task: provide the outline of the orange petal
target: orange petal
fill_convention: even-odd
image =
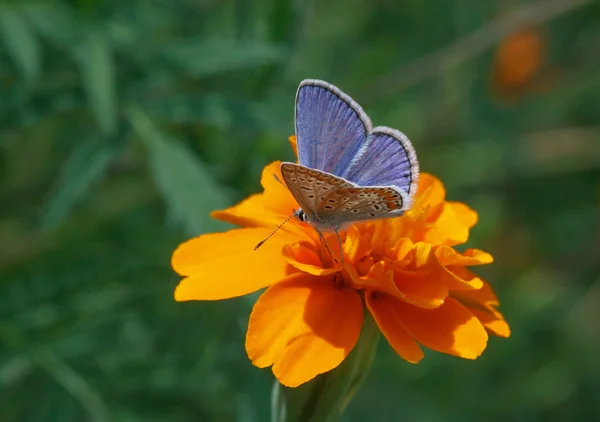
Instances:
[[[470,307],[474,307],[479,308],[499,305],[499,301],[492,289],[489,283],[484,280],[480,279],[482,282],[482,286],[480,289],[472,290],[451,291],[451,296],[459,300],[464,304]],[[478,277],[467,269],[461,268],[453,268],[453,271],[460,277],[466,279],[470,277]]]
[[[404,329],[399,317],[395,311],[397,300],[388,295],[375,292],[367,292],[365,297],[367,306],[374,318],[378,326],[390,345],[396,353],[409,362],[413,363],[417,363],[422,359],[424,355],[419,345]]]
[[[302,273],[297,273],[269,288],[257,301],[251,314],[246,339],[246,350],[253,364],[259,367],[273,366],[273,373],[282,384],[291,387],[295,387],[308,381],[320,374],[332,370],[340,364],[357,342],[363,322],[363,306],[359,295],[352,289],[336,286],[334,276],[317,277]]]
[[[444,245],[439,245],[435,247],[435,253],[438,260],[450,277],[446,279],[449,290],[466,290],[481,289],[483,286],[483,281],[472,273],[464,268],[464,266],[473,265],[479,265],[493,261],[492,255],[473,249],[469,250],[471,256],[457,252],[451,247]]]
[[[486,346],[488,337],[487,333],[480,321],[465,307],[456,300],[448,297],[442,306],[434,309],[423,309],[413,306],[394,298],[387,299],[393,302],[394,309],[399,321],[409,334],[417,341],[430,349],[468,359],[474,359],[481,355]]]
[[[482,265],[489,264],[493,262],[493,256],[490,254],[481,250],[473,248],[468,248],[463,254],[463,256],[472,258],[478,261],[478,264],[470,264],[473,265]]]
[[[213,218],[243,227],[271,227],[276,226],[283,221],[283,216],[276,214],[266,214],[262,194],[255,194],[244,200],[240,203],[227,209],[214,211],[210,214]]]
[[[448,202],[449,205],[457,217],[461,224],[470,229],[475,226],[478,220],[478,213],[463,203],[457,202]]]
[[[282,255],[287,262],[294,267],[303,272],[314,275],[325,275],[334,273],[340,271],[341,267],[340,265],[332,268],[324,268],[321,258],[318,254],[321,250],[317,247],[315,251],[315,246],[307,242],[301,242],[293,245],[286,245],[283,249]]]
[[[396,262],[392,264],[394,268],[394,282],[398,289],[403,295],[402,299],[416,306],[424,308],[434,308],[442,305],[449,293],[448,284],[454,283],[454,279],[440,264],[431,245],[423,242],[419,242],[414,244],[411,250],[407,252],[404,247],[404,258],[402,262]]]
[[[431,174],[425,173],[421,173],[419,180],[419,185],[415,200],[414,207],[417,208],[432,208],[443,202],[446,194],[444,187],[441,181]]]
[[[299,206],[283,182],[280,169],[281,163],[279,160],[266,166],[263,171],[261,179],[261,183],[264,189],[264,194],[263,196],[265,211],[280,215],[284,218],[290,216]],[[275,180],[275,175],[279,180]]]
[[[448,203],[444,203],[441,213],[439,215],[432,224],[430,229],[426,234],[423,240],[429,243],[436,244],[445,244],[451,246],[464,243],[468,240],[469,234],[469,227],[463,223],[459,217],[456,214],[452,206]]]
[[[216,219],[245,227],[270,227],[275,228],[281,224],[297,209],[298,205],[291,194],[281,180],[280,162],[275,162],[266,166],[262,173],[261,182],[265,190],[263,194],[255,194],[236,205],[226,209],[212,212],[211,216]],[[292,218],[280,230],[301,234],[308,232],[305,225]],[[276,176],[280,181],[275,180]]]
[[[493,262],[493,257],[489,253],[476,249],[468,249],[462,254],[451,247],[444,245],[439,245],[435,247],[436,255],[441,265],[446,266],[472,266],[489,264]]]
[[[504,319],[501,313],[493,309],[489,309],[483,310],[478,309],[470,308],[470,310],[482,323],[487,330],[493,334],[500,337],[507,338],[509,337],[511,332],[508,323]]]
[[[369,254],[370,250],[370,242],[366,241],[359,228],[357,225],[352,225],[346,233],[344,244],[343,246],[344,254],[349,262],[356,263]]]
[[[412,256],[411,253],[414,248],[414,243],[408,238],[404,237],[404,238],[399,239],[398,243],[394,246],[393,251],[393,255],[400,264],[401,262],[403,266],[408,264]]]
[[[430,309],[438,307],[442,305],[448,296],[449,292],[446,283],[437,281],[434,274],[429,274],[396,270],[394,273],[394,283],[397,288],[402,294],[402,299],[415,306],[422,308]]]
[[[290,143],[290,145],[296,157],[298,157],[297,144],[297,140],[295,135],[291,135],[288,139]]]
[[[220,300],[248,294],[270,285],[286,276],[286,264],[281,255],[281,250],[286,242],[295,240],[284,233],[274,236],[254,252],[254,246],[272,231],[264,228],[244,228],[221,233],[201,235],[182,244],[173,252],[172,265],[175,271],[185,277],[175,289],[175,297],[176,301],[197,300]]]

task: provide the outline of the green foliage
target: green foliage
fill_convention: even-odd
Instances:
[[[297,84],[304,78],[326,78],[360,101],[375,123],[400,128],[414,141],[423,169],[443,179],[450,199],[464,201],[480,212],[480,218],[469,245],[490,251],[497,261],[480,273],[493,284],[514,334],[507,340],[491,339],[485,355],[473,363],[429,352],[419,366],[403,362],[382,340],[370,374],[345,414],[344,420],[503,421],[598,420],[600,387],[599,266],[600,148],[599,67],[600,9],[597,2],[577,0],[526,2],[367,2],[356,0],[317,2],[273,0],[216,2],[206,1],[25,0],[0,2],[0,421],[251,421],[268,421],[271,373],[252,367],[244,352],[244,333],[253,298],[214,303],[174,303],[173,290],[179,278],[170,267],[170,255],[179,242],[202,233],[228,229],[208,216],[210,211],[228,206],[259,190],[260,171],[269,161],[293,158],[286,138],[293,133],[293,102]],[[494,53],[499,41],[526,22],[544,27],[546,54],[538,76],[508,96],[493,85]]]
[[[27,83],[32,83],[38,77],[40,70],[40,48],[37,39],[19,11],[10,5],[6,4],[0,4],[0,27],[2,31],[2,39],[5,44],[7,52],[11,55],[15,63],[20,69],[20,73]]]
[[[172,214],[177,218],[183,221],[187,230],[191,235],[203,232],[212,225],[220,228],[220,224],[211,223],[209,214],[211,210],[226,207],[226,196],[223,192],[213,181],[209,173],[198,161],[188,149],[172,140],[168,139],[154,128],[148,118],[138,111],[131,110],[129,114],[132,125],[148,150],[150,169],[153,176],[162,195],[170,206]]]
[[[51,191],[41,219],[42,226],[47,228],[56,226],[65,220],[79,199],[87,193],[97,181],[103,178],[109,167],[110,162],[117,152],[115,146],[110,144],[109,139],[99,136],[94,139],[82,140],[79,144],[75,145],[63,165],[62,173]]]

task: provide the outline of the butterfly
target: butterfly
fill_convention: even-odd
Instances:
[[[323,232],[335,232],[341,247],[339,232],[348,224],[355,222],[396,217],[404,214],[410,207],[418,185],[419,165],[415,151],[409,139],[401,131],[383,126],[373,127],[370,119],[358,103],[338,88],[322,80],[307,79],[300,83],[296,97],[295,124],[298,154],[298,163],[283,162],[280,167],[283,182],[301,207],[291,215],[314,226],[325,245]],[[259,247],[269,236],[254,249]]]

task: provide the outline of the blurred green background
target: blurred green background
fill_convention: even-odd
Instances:
[[[173,290],[179,278],[170,269],[170,254],[180,241],[227,227],[207,217],[210,210],[231,205],[260,189],[260,171],[270,161],[293,158],[287,139],[292,132],[295,88],[303,78],[323,78],[352,95],[378,124],[400,128],[414,141],[423,169],[443,179],[450,199],[466,202],[481,214],[468,244],[491,252],[497,260],[481,272],[493,284],[514,334],[507,340],[492,338],[482,358],[472,362],[428,352],[420,365],[407,364],[382,342],[371,374],[343,417],[343,421],[600,421],[600,2],[580,0],[497,1],[343,0],[320,1],[249,0],[84,0],[23,2],[0,2],[0,422],[69,421],[268,421],[271,371],[253,368],[244,351],[244,333],[254,297],[214,303],[174,303]]]

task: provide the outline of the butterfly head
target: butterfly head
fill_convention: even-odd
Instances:
[[[306,223],[308,222],[308,217],[304,211],[300,208],[294,214],[298,221]]]

